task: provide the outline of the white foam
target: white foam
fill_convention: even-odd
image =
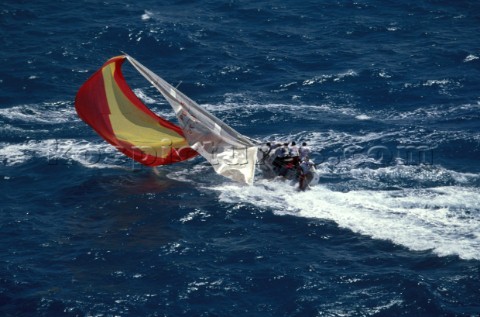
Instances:
[[[360,120],[369,120],[372,118],[369,116],[364,114],[361,114],[354,117],[357,119]]]
[[[436,85],[441,86],[447,85],[451,83],[451,81],[446,79],[441,79],[443,80],[428,80],[422,84],[424,85],[422,86],[432,86]]]
[[[439,93],[447,95],[450,95],[450,93],[453,89],[457,88],[462,87],[462,83],[460,81],[451,79],[429,79],[424,81],[415,83],[406,83],[402,86],[405,88],[413,88],[428,87],[437,88]]]
[[[71,104],[71,102],[61,101],[56,102],[50,102],[39,104],[32,104],[13,106],[14,107],[0,109],[0,117],[6,118],[12,120],[28,123],[57,124],[65,123],[79,120],[77,116],[74,108]]]
[[[25,142],[12,144],[6,143],[0,144],[0,162],[7,166],[14,166],[22,164],[34,159],[42,158],[48,161],[48,165],[64,164],[68,164],[72,162],[76,162],[91,168],[108,168],[122,166],[131,166],[131,160],[126,160],[115,148],[104,142],[97,143],[89,142],[85,140],[63,139],[49,139],[45,140],[32,140]]]
[[[467,56],[464,60],[464,62],[471,62],[471,61],[479,59],[479,57],[475,55],[471,54]]]
[[[341,149],[354,145],[363,144],[375,141],[380,141],[385,138],[389,137],[398,136],[399,132],[398,131],[378,132],[372,132],[361,134],[355,134],[346,132],[331,130],[321,132],[309,132],[304,138],[309,140],[309,143],[315,145],[320,148],[329,146],[330,147],[337,147]]]
[[[392,77],[392,76],[388,74],[385,70],[381,70],[383,71],[380,71],[378,75],[383,78],[387,78],[387,79]]]
[[[137,97],[147,104],[152,104],[159,103],[158,101],[150,97],[145,93],[143,89],[137,88],[135,89],[133,89],[133,91]]]
[[[198,183],[199,179],[198,180],[198,175],[208,175],[212,176],[212,169],[209,165],[202,163],[198,163],[192,166],[189,166],[180,170],[170,171],[166,176],[169,178],[174,179],[178,181],[190,183]]]
[[[464,259],[480,259],[480,189],[453,186],[424,189],[407,189],[391,191],[381,191],[361,190],[346,192],[336,192],[319,185],[308,192],[297,192],[290,185],[264,181],[259,181],[255,186],[245,187],[230,185],[212,188],[220,192],[220,201],[236,204],[249,203],[278,215],[290,215],[299,217],[325,219],[334,221],[341,227],[377,239],[388,240],[416,251],[430,250],[441,256],[456,255]]]
[[[255,114],[265,112],[273,113],[268,120],[272,122],[295,119],[305,120],[305,114],[308,114],[308,120],[323,119],[326,115],[336,117],[341,116],[345,116],[354,118],[359,117],[361,121],[367,117],[372,118],[372,115],[364,113],[352,106],[323,103],[319,104],[303,104],[293,103],[289,104],[283,103],[273,103],[261,104],[248,100],[242,100],[243,96],[230,94],[225,96],[225,102],[220,104],[201,104],[202,107],[223,119],[229,116],[233,116],[233,120],[239,121],[238,117],[251,116],[253,121],[258,120],[254,116]],[[241,124],[240,121],[235,124]],[[265,122],[263,118],[262,123]]]
[[[343,80],[348,77],[355,77],[359,75],[353,70],[348,70],[348,71],[336,74],[320,75],[303,81],[302,85],[307,86],[313,85],[316,84],[320,84],[329,81],[338,82]]]
[[[253,115],[263,112],[269,112],[274,114],[269,118],[270,122],[281,121],[292,118],[305,120],[305,115],[307,112],[309,120],[318,119],[322,119],[326,116],[338,117],[339,115],[354,118],[358,120],[399,121],[406,121],[417,120],[421,121],[430,120],[441,120],[458,116],[463,116],[467,112],[476,113],[480,108],[480,103],[473,103],[453,105],[433,105],[407,111],[400,112],[396,109],[388,110],[372,110],[367,112],[357,108],[353,105],[340,105],[327,103],[317,104],[302,104],[294,103],[290,104],[276,103],[261,104],[248,100],[244,100],[246,97],[241,94],[226,94],[224,103],[216,104],[201,104],[202,107],[222,118],[227,118],[231,116],[236,120],[239,116],[252,115],[252,120],[256,120]],[[436,86],[446,91],[450,86],[459,84],[445,79],[446,80],[428,80],[414,86]]]
[[[150,20],[153,16],[153,12],[146,10],[145,10],[143,15],[142,13],[141,19],[144,21]]]

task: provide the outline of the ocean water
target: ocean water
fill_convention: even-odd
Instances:
[[[84,317],[145,316],[480,316],[480,1],[409,0],[405,1],[282,1],[154,0],[124,1],[5,1],[0,7],[0,316],[80,316]],[[202,158],[159,168],[159,175],[116,152],[75,115],[74,100],[78,88],[107,59],[125,52],[131,55],[240,132],[261,141],[308,141],[321,174],[320,185],[302,193],[288,184],[258,179],[252,187],[241,186],[217,175]],[[138,96],[157,113],[174,121],[174,114],[164,100],[134,69],[125,63],[124,75]]]

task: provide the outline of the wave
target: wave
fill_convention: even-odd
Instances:
[[[132,167],[133,162],[125,157],[113,147],[104,142],[90,142],[85,140],[71,139],[48,139],[46,140],[32,140],[20,143],[0,143],[0,163],[8,167],[12,167],[27,163],[33,160],[45,160],[49,165],[78,163],[86,167],[93,168],[103,168]]]
[[[254,120],[267,120],[271,122],[295,122],[299,120],[316,121],[320,123],[326,123],[337,120],[371,121],[388,124],[403,125],[410,125],[414,123],[426,125],[437,123],[469,121],[479,119],[480,102],[440,105],[434,104],[413,109],[401,110],[387,107],[380,109],[363,108],[353,103],[349,104],[339,104],[332,102],[325,102],[317,104],[308,104],[297,101],[290,103],[257,103],[247,93],[242,94],[224,94],[224,102],[216,104],[205,104],[201,106],[221,117],[226,117],[241,125],[241,118],[250,117]],[[432,82],[427,85],[437,85]]]
[[[433,121],[473,116],[478,116],[480,102],[451,106],[433,106],[401,112],[387,109],[372,111],[358,109],[354,106],[327,104],[313,105],[309,104],[255,103],[249,100],[242,94],[226,94],[224,102],[217,104],[203,104],[202,106],[236,128],[248,127],[247,135],[265,142],[270,141],[307,141],[314,151],[318,153],[322,161],[326,161],[333,156],[344,160],[345,156],[363,154],[367,159],[372,147],[379,146],[387,147],[391,156],[401,148],[412,146],[421,146],[433,149],[443,145],[452,145],[461,141],[469,142],[465,146],[478,142],[480,135],[467,129],[456,130],[455,127],[442,130],[440,125],[431,130],[428,126],[412,125],[416,119]],[[2,160],[8,165],[20,164],[29,158],[32,152],[40,153],[53,142],[52,136],[58,135],[58,140],[65,140],[66,133],[71,139],[71,143],[80,146],[83,142],[84,132],[80,138],[74,138],[79,134],[71,129],[73,122],[79,128],[79,132],[86,129],[93,136],[95,134],[78,118],[71,102],[61,101],[34,105],[22,105],[0,109],[0,121],[3,121],[2,130],[16,139],[48,139],[37,141],[33,140],[16,143],[9,143],[4,139],[4,147],[0,153]],[[135,93],[158,114],[166,119],[176,121],[174,113],[164,100],[160,101],[147,96],[144,90],[136,88]],[[271,134],[264,130],[271,123],[286,123],[295,129],[282,133]],[[329,126],[319,133],[314,125],[308,130],[298,130],[297,123],[316,122]],[[358,122],[358,128],[354,130],[343,124],[347,122]],[[111,147],[98,138],[99,142],[105,149]],[[468,147],[468,152],[477,151],[479,147],[475,148]],[[335,129],[328,123],[333,121]],[[56,125],[52,132],[51,125]],[[359,162],[346,161],[350,163],[363,163]]]
[[[415,109],[407,111],[380,112],[380,115],[387,120],[418,121],[426,122],[443,121],[449,121],[461,119],[465,120],[470,118],[475,119],[479,119],[480,102],[475,103],[470,103],[455,105],[434,105]]]
[[[475,55],[471,54],[469,54],[466,58],[465,56],[464,62],[469,62],[479,59],[479,57]]]
[[[308,86],[316,84],[321,84],[328,81],[337,82],[341,81],[345,78],[352,77],[357,77],[358,73],[353,70],[348,70],[348,71],[335,74],[322,75],[316,76],[310,79],[304,80],[302,83],[303,86]]]
[[[7,108],[0,109],[0,118],[3,121],[12,121],[16,123],[29,123],[52,124],[59,124],[68,123],[74,121],[79,121],[71,101],[59,101],[55,102],[47,102],[39,104],[33,104],[19,105]]]

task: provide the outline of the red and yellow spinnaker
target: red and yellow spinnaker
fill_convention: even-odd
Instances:
[[[125,60],[126,56],[119,56],[110,59],[95,73],[90,77],[78,91],[75,101],[75,107],[79,117],[94,129],[98,134],[124,154],[141,163],[148,166],[164,165],[182,161],[196,156],[197,152],[190,148],[184,136],[182,129],[174,124],[158,116],[145,106],[129,87],[125,80],[121,71],[121,66]]]

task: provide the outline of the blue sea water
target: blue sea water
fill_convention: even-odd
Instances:
[[[0,8],[0,316],[398,316],[479,316],[480,307],[480,2],[471,0],[361,1],[234,1],[203,0],[21,1],[5,0]],[[241,186],[221,177],[201,158],[160,168],[158,175],[120,155],[76,116],[73,103],[78,88],[106,60],[125,51],[240,132],[261,141],[308,141],[321,174],[320,185],[302,193],[287,184],[258,179],[252,187]],[[138,96],[157,113],[174,121],[172,110],[150,84],[126,64],[123,73]]]

